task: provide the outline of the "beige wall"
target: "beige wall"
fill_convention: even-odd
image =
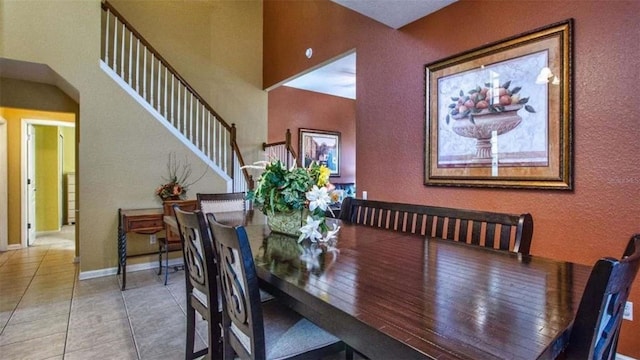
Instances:
[[[79,92],[78,172],[78,224],[81,272],[114,268],[117,263],[116,237],[118,208],[160,207],[160,201],[153,193],[165,175],[167,154],[174,151],[180,159],[186,156],[197,175],[205,170],[204,164],[195,155],[189,154],[185,147],[109,78],[99,67],[100,22],[101,16],[100,1],[1,1],[2,44],[0,57],[46,64]],[[140,17],[150,22],[139,30],[154,44],[153,39],[166,37],[168,42],[166,57],[172,62],[178,58],[177,70],[186,72],[184,76],[230,122],[235,122],[240,129],[239,140],[243,147],[257,147],[266,137],[266,95],[257,84],[260,80],[247,81],[241,77],[261,73],[261,69],[243,72],[239,75],[220,67],[212,69],[212,61],[220,51],[201,51],[202,44],[226,51],[247,51],[241,57],[256,58],[260,67],[262,22],[253,20],[262,12],[260,2],[220,2],[209,8],[183,13],[175,5],[183,2],[130,2],[130,6],[139,10]],[[214,43],[212,34],[219,25],[212,22],[216,10],[236,14],[228,20],[241,21],[247,33],[259,44],[239,48],[232,46],[237,39],[224,39],[223,43]],[[191,193],[224,191],[227,185],[209,169],[205,177],[189,189]],[[258,150],[242,153],[251,162],[258,154]],[[253,11],[245,18],[241,12],[245,6]],[[211,22],[201,23],[195,20],[206,17]],[[256,65],[250,63],[239,67],[245,69]],[[218,82],[222,90],[211,91]],[[137,27],[139,22],[129,19]],[[222,59],[224,64],[232,60]],[[205,10],[209,15],[200,15]]]

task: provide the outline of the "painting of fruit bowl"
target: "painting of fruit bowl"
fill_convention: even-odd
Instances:
[[[426,185],[452,186],[519,187],[565,189],[571,188],[572,107],[571,46],[573,20],[564,21],[441,59],[425,65],[425,107],[426,119],[424,176]]]
[[[522,119],[518,114],[519,110],[523,108],[528,112],[535,113],[535,109],[528,104],[529,98],[520,96],[521,86],[510,89],[511,81],[507,81],[499,87],[491,88],[491,83],[486,83],[484,87],[478,86],[466,92],[461,89],[457,95],[450,98],[452,102],[449,106],[450,111],[446,116],[446,123],[453,121],[452,131],[461,136],[476,139],[476,152],[474,161],[481,161],[491,158],[491,138],[493,134],[501,135],[514,129],[521,123]]]

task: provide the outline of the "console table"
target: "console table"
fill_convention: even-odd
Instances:
[[[157,254],[157,252],[131,255],[127,255],[127,233],[131,232],[139,234],[150,235],[155,234],[165,229],[163,219],[163,208],[150,208],[148,209],[118,209],[118,267],[117,274],[122,276],[121,290],[125,290],[126,284],[126,263],[127,257],[144,255]]]

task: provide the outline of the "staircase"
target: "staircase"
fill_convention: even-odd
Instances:
[[[265,157],[270,160],[278,160],[288,168],[292,167],[297,161],[297,157],[294,149],[291,143],[291,134],[290,129],[287,129],[284,142],[282,141],[271,143],[263,143],[262,148],[265,153]]]
[[[253,187],[253,180],[246,170],[241,168],[244,163],[237,144],[235,124],[229,125],[125,19],[107,2],[102,2],[102,35],[101,66],[121,87],[135,98],[159,121],[215,172],[228,182],[228,192],[244,192]]]

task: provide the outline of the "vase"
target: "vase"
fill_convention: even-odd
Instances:
[[[302,210],[287,212],[271,212],[267,214],[267,223],[272,232],[275,232],[296,237],[301,234],[300,229],[306,222],[306,218],[308,214],[308,210]]]
[[[453,117],[454,121],[452,129],[457,135],[476,139],[476,153],[473,161],[478,162],[491,162],[491,139],[494,132],[499,136],[514,129],[521,123],[522,119],[516,112],[523,106],[519,105],[512,105],[506,106],[504,111],[496,113],[492,113],[485,110],[481,113],[473,115],[473,121],[468,114],[466,117]]]

